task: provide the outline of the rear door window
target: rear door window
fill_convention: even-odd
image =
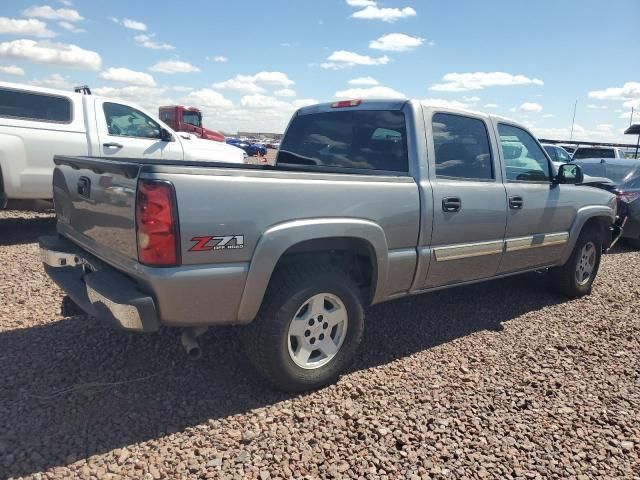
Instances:
[[[0,117],[8,117],[12,118],[55,123],[70,123],[72,120],[71,101],[67,97],[8,89],[4,89],[0,88]]]
[[[277,160],[277,164],[287,164],[408,173],[408,158],[405,115],[398,111],[362,111],[340,111],[299,115],[293,118],[280,147]]]
[[[494,179],[493,164],[488,134],[485,122],[479,119],[454,114],[436,113],[432,121],[434,142],[436,173],[436,177],[478,180],[489,180]]]

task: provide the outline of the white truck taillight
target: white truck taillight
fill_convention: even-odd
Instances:
[[[138,187],[136,199],[136,227],[138,259],[140,263],[150,266],[178,266],[178,245],[179,241],[177,217],[177,212],[173,185],[168,181],[148,180],[141,179],[138,183]]]

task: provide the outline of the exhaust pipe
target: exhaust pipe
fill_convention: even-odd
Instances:
[[[187,354],[190,358],[195,359],[201,358],[202,350],[199,341],[196,339],[207,331],[207,327],[199,327],[190,329],[183,332],[181,336],[181,343]]]

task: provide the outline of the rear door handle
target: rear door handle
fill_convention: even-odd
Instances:
[[[443,211],[448,212],[458,212],[461,208],[461,199],[458,197],[446,197],[442,199],[442,207]]]
[[[123,145],[118,143],[113,142],[109,142],[107,143],[103,143],[103,147],[108,148],[119,148],[117,149],[123,148]]]
[[[513,197],[509,197],[509,208],[512,209],[519,210],[517,209],[522,209],[524,205],[524,201],[522,197],[520,196],[511,196]]]

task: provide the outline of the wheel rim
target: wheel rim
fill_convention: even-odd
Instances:
[[[578,285],[584,285],[588,283],[591,278],[595,268],[596,260],[596,245],[592,242],[588,242],[583,247],[576,267],[575,278]]]
[[[327,293],[322,293],[313,296],[305,301],[298,310],[289,325],[287,338],[289,355],[294,363],[298,366],[305,369],[315,369],[327,364],[337,355],[345,339],[348,326],[348,314],[344,304],[337,296]]]

